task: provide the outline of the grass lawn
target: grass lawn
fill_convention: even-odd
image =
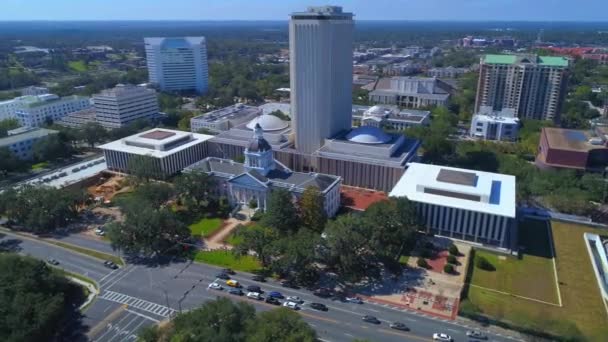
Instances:
[[[496,271],[486,271],[474,267],[471,284],[480,286],[552,303],[559,304],[549,241],[549,237],[546,223],[539,220],[527,220],[520,223],[520,245],[525,246],[526,250],[522,254],[522,258],[508,257],[476,249],[475,258],[484,257],[495,267]],[[534,246],[533,248],[527,246]]]
[[[76,72],[86,72],[88,68],[86,64],[83,60],[79,60],[75,61],[71,61],[68,63],[68,67],[72,70]]]
[[[208,237],[212,235],[220,229],[222,225],[222,219],[218,218],[204,218],[197,222],[192,224],[189,226],[192,236],[197,236]]]
[[[470,286],[467,299],[461,303],[461,310],[466,311],[476,311],[497,319],[507,321],[519,326],[547,332],[560,336],[574,336],[580,340],[597,341],[604,341],[608,333],[608,316],[605,311],[583,238],[583,232],[607,233],[606,231],[585,226],[552,221],[551,226],[556,252],[556,260],[560,291],[562,296],[563,307],[557,307],[495,293]],[[497,284],[497,276],[489,277],[474,268],[472,279],[472,283],[488,287],[491,283]],[[525,278],[520,281],[528,285],[530,292],[538,295],[538,275],[533,273],[525,273]],[[519,283],[512,281],[496,289],[503,291],[506,285],[514,289],[521,289]],[[528,248],[528,252],[539,254],[537,250],[529,246],[530,240],[525,241],[528,236],[521,239],[522,243]],[[523,271],[519,270],[515,274],[523,275]],[[501,272],[499,263],[496,273]],[[529,264],[523,257],[524,265]],[[511,270],[511,266],[502,269]],[[543,241],[537,241],[538,245]],[[532,271],[539,265],[535,265]]]
[[[194,261],[205,263],[228,268],[235,270],[247,272],[252,272],[260,270],[262,268],[258,260],[252,256],[248,255],[239,257],[235,256],[230,250],[216,250],[214,251],[199,251],[194,256]]]
[[[226,243],[232,246],[236,246],[240,245],[243,241],[243,236],[239,233],[241,233],[243,229],[250,229],[254,227],[255,227],[255,223],[250,223],[247,225],[243,226],[240,228],[238,228],[231,233],[225,240]]]
[[[40,162],[42,163],[33,164],[31,167],[31,169],[35,171],[43,169],[47,167],[48,167],[49,163],[47,162]]]
[[[408,264],[408,263],[410,256],[402,255],[399,259],[399,263],[405,266],[409,265]]]
[[[125,266],[121,258],[117,256],[109,254],[78,246],[54,240],[46,240],[44,241],[58,246],[67,249],[99,259],[103,261],[109,260],[120,266]]]

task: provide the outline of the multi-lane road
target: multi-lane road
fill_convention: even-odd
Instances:
[[[214,281],[219,269],[213,266],[185,261],[173,261],[162,265],[154,264],[129,264],[117,270],[111,270],[103,266],[103,261],[89,257],[37,240],[7,234],[1,239],[20,239],[20,253],[43,259],[53,258],[60,262],[59,266],[71,272],[82,274],[96,281],[99,285],[100,291],[97,298],[84,314],[83,322],[89,340],[102,342],[135,341],[137,332],[142,328],[166,319],[180,312],[198,307],[206,301],[222,296],[251,303],[259,310],[268,310],[276,307],[272,305],[229,294],[227,292],[208,289],[208,284]],[[317,330],[319,337],[325,341],[351,341],[356,338],[367,339],[371,341],[430,341],[433,333],[442,332],[451,335],[455,341],[470,341],[464,333],[472,328],[453,321],[439,319],[372,303],[356,304],[317,297],[305,289],[286,289],[273,280],[263,283],[253,282],[249,274],[240,273],[232,277],[244,285],[259,285],[264,291],[278,291],[287,296],[298,296],[305,301],[299,312],[306,321]],[[64,237],[63,241],[107,252],[113,252],[107,243],[81,236]],[[406,332],[390,329],[389,322],[402,322],[412,330]],[[330,310],[324,312],[313,310],[309,305],[312,301],[326,304]],[[378,325],[367,323],[360,319],[365,315],[373,315],[382,322]],[[489,341],[514,341],[509,337],[488,333]]]

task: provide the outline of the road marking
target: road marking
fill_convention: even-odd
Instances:
[[[108,290],[104,290],[102,294],[98,298],[111,301],[130,306],[130,307],[154,314],[163,317],[167,317],[177,312],[176,310],[151,302],[141,299],[123,294]]]
[[[354,335],[353,335],[349,333],[345,333],[343,334],[349,337],[354,338]]]
[[[146,315],[139,313],[139,312],[128,309],[126,309],[126,311],[132,313],[141,317],[152,321],[156,323],[158,323],[161,321],[159,320]]]
[[[117,308],[111,313],[107,316],[99,323],[91,329],[89,331],[86,336],[91,340],[105,328],[108,327],[111,329],[112,325],[110,322],[111,322],[122,313],[125,309],[124,307],[120,306]]]
[[[381,312],[380,311],[373,309],[365,307],[364,309],[367,310],[377,313]]]
[[[446,330],[456,333],[460,332],[459,331],[451,328],[446,328]]]
[[[113,270],[107,274],[99,280],[99,283],[102,283],[106,278],[110,276],[114,273],[119,271],[123,268],[119,268],[114,270]]]
[[[394,330],[382,329],[378,329],[379,332],[398,336],[406,337],[409,339],[414,339],[422,341],[428,341],[429,339],[430,338],[425,338],[420,336],[409,333],[393,331]]]
[[[136,269],[139,267],[137,266],[133,266],[129,271],[125,272],[118,277],[114,279],[117,279],[110,284],[106,284],[106,288],[109,289],[115,285],[117,283],[123,279]]]
[[[132,314],[128,313],[126,315],[122,317],[119,321],[114,323],[109,326],[108,325],[108,330],[103,334],[94,340],[96,341],[100,341],[109,333],[113,331],[119,331],[121,327],[117,326],[126,319],[132,316],[130,315]],[[124,307],[123,310],[125,309]]]
[[[368,326],[360,325],[361,328],[365,329],[369,329],[369,327]]]
[[[115,338],[119,337],[120,339],[120,336],[129,334],[130,331],[126,329],[132,324],[132,323],[141,318],[136,315],[135,314],[133,319],[131,319],[121,330],[119,326],[118,328],[118,332],[108,340],[108,342],[112,342]]]

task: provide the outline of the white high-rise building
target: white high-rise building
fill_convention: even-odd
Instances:
[[[156,37],[154,38],[145,38],[145,46],[150,82],[156,84],[164,91],[195,91],[200,94],[206,92],[208,88],[208,69],[206,41],[204,37],[178,37],[164,38]]]
[[[19,121],[22,126],[29,127],[39,127],[50,121],[55,121],[59,120],[68,114],[91,107],[89,97],[75,96],[62,97],[52,94],[45,94],[36,96],[26,96],[19,98],[20,103],[18,108],[15,111],[15,116]]]
[[[105,90],[93,96],[93,100],[96,114],[95,119],[103,126],[109,128],[117,128],[122,127],[138,119],[150,120],[158,116],[159,112],[159,108],[157,96],[154,90],[139,86],[118,84],[115,88]]]
[[[325,138],[329,138],[344,130],[351,129],[352,93],[353,14],[342,12],[342,7],[332,6],[322,6],[320,7],[309,7],[307,11],[292,13],[290,23],[290,66],[291,110],[292,122],[295,129],[295,145],[298,150],[305,153],[312,153],[322,146]]]

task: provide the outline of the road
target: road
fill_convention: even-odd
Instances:
[[[100,291],[98,298],[86,311],[83,323],[89,331],[90,340],[99,342],[134,341],[140,329],[163,320],[179,312],[196,308],[206,301],[222,296],[251,303],[259,310],[275,309],[273,305],[232,295],[226,292],[208,289],[208,284],[214,281],[219,268],[213,266],[185,261],[174,261],[163,265],[131,264],[113,271],[104,267],[101,261],[78,254],[50,244],[9,234],[2,239],[20,239],[20,252],[41,259],[54,258],[60,262],[59,266],[69,271],[86,275],[99,283]],[[443,332],[449,334],[457,341],[468,341],[465,335],[467,328],[455,322],[428,317],[371,303],[355,304],[329,299],[322,299],[303,289],[287,289],[271,279],[266,284],[250,281],[251,275],[241,273],[232,277],[245,286],[254,284],[266,291],[278,291],[287,296],[298,296],[304,300],[300,313],[324,341],[351,341],[356,338],[364,338],[373,341],[429,341],[434,332]],[[77,242],[84,238],[89,247],[97,245],[107,249],[109,244],[79,236],[64,238],[64,242]],[[398,321],[405,324],[412,330],[406,333],[388,328],[389,323]],[[314,310],[308,306],[312,301],[326,304],[329,309],[326,313]],[[373,315],[382,321],[379,326],[361,321],[363,315]],[[506,337],[488,334],[490,341],[514,341]]]

